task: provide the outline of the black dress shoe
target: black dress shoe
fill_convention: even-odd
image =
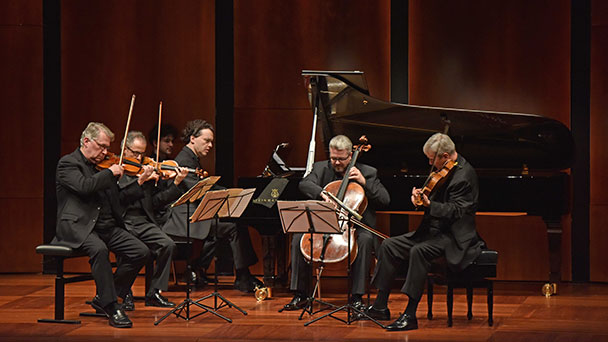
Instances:
[[[256,287],[257,286],[262,287],[264,286],[263,282],[262,282],[256,278],[250,275],[251,276],[236,279],[234,284],[234,288],[242,292],[247,293],[253,293]]]
[[[99,296],[97,294],[90,303],[91,306],[95,309],[96,313],[106,315],[104,316],[109,317],[109,314],[104,310],[103,305],[101,305]]]
[[[135,307],[133,295],[131,291],[129,291],[129,293],[124,297],[121,309],[125,311],[134,311],[135,309]]]
[[[286,311],[293,311],[297,310],[302,309],[306,306],[307,302],[307,298],[304,297],[300,295],[295,295],[289,303],[284,306],[283,310]]]
[[[364,311],[366,308],[361,297],[359,296],[353,296],[351,304],[353,308],[354,308],[360,311]]]
[[[131,328],[132,326],[132,322],[128,317],[125,312],[121,309],[115,309],[113,312],[109,313],[109,325],[118,328]]]
[[[200,269],[197,273],[197,277],[196,284],[201,287],[206,285],[209,284],[213,284],[215,283],[215,279],[213,278],[209,278],[206,274],[206,270],[204,269]]]
[[[405,313],[403,313],[397,320],[387,326],[386,327],[387,330],[392,331],[396,331],[413,330],[418,328],[417,320],[416,317],[411,316]]]
[[[171,302],[165,297],[157,290],[152,295],[146,296],[145,301],[145,306],[164,307],[174,307],[175,303]]]
[[[366,309],[365,310],[365,314],[366,314],[370,317],[376,320],[390,320],[390,312],[388,308],[382,309],[376,309],[372,306],[371,305]],[[360,315],[362,316],[358,318],[368,318],[362,315]]]

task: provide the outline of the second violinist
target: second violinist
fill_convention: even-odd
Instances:
[[[176,246],[172,239],[161,230],[157,221],[156,211],[178,198],[187,189],[182,182],[189,172],[185,169],[178,167],[174,179],[171,183],[159,179],[158,173],[143,185],[144,198],[130,203],[126,210],[124,218],[126,228],[133,235],[145,243],[155,257],[155,265],[149,289],[145,297],[145,306],[170,307],[175,305],[162,295],[161,291],[167,290],[172,258]],[[140,163],[145,163],[146,139],[142,133],[137,131],[130,131],[125,141],[125,156],[127,160],[134,160]],[[132,182],[140,181],[142,177],[125,175],[119,181],[119,187],[128,187]],[[128,310],[135,309],[131,292],[124,302],[124,308]],[[152,165],[143,165],[144,169],[154,168]]]

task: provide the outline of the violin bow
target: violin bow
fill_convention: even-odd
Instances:
[[[159,153],[160,149],[161,129],[162,106],[162,99],[159,104],[158,122],[157,141],[156,139],[157,144],[156,153],[156,163],[155,168],[160,171],[159,164],[160,166],[160,157]],[[158,184],[158,180],[157,178],[155,185],[157,186]]]
[[[133,93],[131,100],[128,116],[126,126],[124,137],[124,142],[123,142],[119,161],[119,165],[122,165],[123,163],[124,152],[126,147],[126,142],[128,133],[133,109],[136,96]]]

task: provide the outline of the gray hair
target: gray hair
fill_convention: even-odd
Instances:
[[[423,147],[423,151],[426,155],[433,153],[440,155],[444,153],[452,154],[455,150],[455,145],[449,136],[442,133],[436,133],[430,137],[426,142]]]
[[[111,142],[114,141],[114,133],[106,126],[102,123],[94,122],[90,122],[82,133],[80,140],[80,146],[82,147],[84,144],[84,139],[87,138],[91,140],[96,140],[99,136],[100,132],[102,131],[109,137]]]
[[[329,148],[332,148],[338,150],[346,150],[349,152],[353,151],[352,150],[352,146],[353,146],[351,141],[347,136],[343,135],[337,135],[330,140],[329,144]]]
[[[145,142],[146,142],[146,138],[142,132],[138,131],[129,131],[126,138],[126,145],[127,147],[131,147],[135,139],[141,139]],[[123,141],[121,143],[121,148],[123,143],[124,145],[124,138]]]

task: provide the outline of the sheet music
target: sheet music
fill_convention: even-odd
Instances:
[[[201,180],[197,183],[185,193],[170,206],[173,207],[186,203],[188,201],[193,202],[197,200],[203,196],[222,176],[211,176]]]

